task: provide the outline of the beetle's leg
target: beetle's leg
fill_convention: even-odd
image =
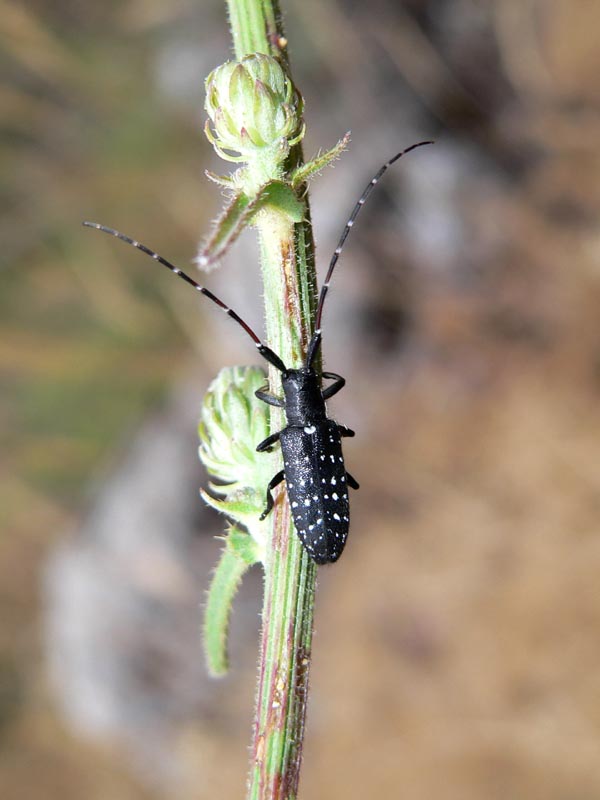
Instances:
[[[346,426],[341,424],[337,424],[337,429],[341,437],[355,437],[355,432],[351,429]]]
[[[279,407],[284,407],[285,404],[283,399],[275,397],[267,392],[268,386],[266,385],[255,392],[255,396],[259,399],[268,404],[272,406]]]
[[[335,373],[323,372],[322,377],[329,379],[334,380],[334,383],[322,390],[322,395],[323,399],[327,399],[333,396],[343,388],[346,382],[343,377]]]
[[[280,431],[266,437],[256,448],[256,452],[270,452],[272,449],[272,445],[278,441],[280,437],[281,431]]]
[[[352,488],[356,490],[359,489],[359,485],[355,478],[348,472],[347,471],[346,476],[348,485]]]
[[[262,522],[269,513],[273,509],[274,501],[272,494],[272,490],[282,482],[284,478],[284,471],[280,470],[271,480],[268,485],[266,492],[267,503],[265,509],[259,518]]]

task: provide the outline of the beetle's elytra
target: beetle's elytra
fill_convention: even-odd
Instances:
[[[321,390],[321,379],[311,365],[321,336],[317,336],[314,347],[309,348],[306,367],[296,370],[282,371],[283,401],[263,391],[256,392],[258,397],[269,404],[284,407],[287,423],[283,430],[270,436],[258,445],[257,451],[269,450],[279,440],[282,449],[284,469],[275,475],[267,489],[267,505],[261,518],[266,516],[273,506],[272,489],[285,479],[293,519],[299,538],[310,556],[318,565],[336,561],[344,549],[349,527],[349,510],[348,487],[358,488],[358,484],[345,468],[341,444],[341,437],[353,436],[355,432],[327,418],[325,400],[344,387],[345,379],[333,373],[323,373],[323,377],[334,380],[326,389]]]
[[[177,275],[217,305],[240,325],[255,344],[260,354],[281,373],[283,399],[269,394],[265,387],[255,393],[258,398],[270,405],[283,408],[287,424],[282,430],[272,434],[256,447],[259,452],[269,451],[278,441],[282,450],[284,468],[273,477],[266,490],[266,507],[260,519],[265,518],[274,506],[272,490],[284,480],[295,526],[299,537],[310,558],[318,564],[333,563],[340,557],[347,539],[349,527],[349,509],[348,486],[357,490],[358,484],[345,468],[340,439],[354,435],[354,431],[327,418],[326,401],[344,387],[345,379],[331,372],[318,373],[313,365],[321,343],[321,321],[324,303],[332,275],[349,232],[370,193],[386,170],[403,155],[416,148],[432,142],[420,142],[398,153],[378,170],[355,205],[332,257],[319,297],[315,318],[314,333],[308,347],[304,367],[290,370],[275,352],[265,345],[242,318],[215,295],[166,259],[139,242],[114,229],[89,221],[82,224],[114,236],[144,252]],[[322,389],[322,378],[333,382]]]

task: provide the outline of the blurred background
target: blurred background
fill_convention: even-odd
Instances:
[[[301,792],[306,797],[353,798],[585,800],[600,797],[600,403],[600,160],[599,5],[585,0],[333,0],[282,0],[294,76],[306,99],[306,155],[330,146],[351,128],[349,153],[313,183],[312,200],[321,275],[353,203],[378,165],[412,142],[435,137],[436,145],[410,155],[385,176],[348,241],[324,321],[326,366],[347,376],[349,387],[332,402],[332,412],[359,435],[346,445],[346,461],[362,487],[353,497],[352,537],[340,564],[320,572],[311,702]],[[206,303],[134,250],[79,226],[83,218],[120,228],[185,267],[223,201],[202,171],[225,169],[202,135],[203,78],[231,52],[221,1],[2,2],[0,6],[1,199],[0,344],[1,493],[0,580],[0,796],[22,798],[120,800],[243,797],[252,711],[262,578],[258,570],[246,577],[233,614],[231,675],[219,682],[207,679],[201,653],[201,606],[224,524],[197,497],[206,478],[196,460],[196,421],[203,393],[220,366],[251,363],[255,353],[243,336]],[[254,235],[247,234],[206,282],[260,329],[260,294]]]

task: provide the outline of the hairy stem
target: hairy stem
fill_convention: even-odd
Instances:
[[[281,52],[285,47],[286,42],[283,32],[279,3],[275,0],[227,0],[230,28],[232,35],[235,53],[238,60],[244,56],[253,53],[263,53],[277,57],[281,57]]]
[[[262,619],[263,623],[248,794],[249,800],[291,800],[296,797],[301,762],[311,651],[316,568],[303,549],[293,527],[285,492],[280,490],[272,516],[272,525],[265,566],[265,589]],[[267,342],[290,368],[300,366],[310,338],[316,291],[313,243],[307,199],[303,223],[295,223],[276,209],[265,209],[257,214],[264,292]],[[286,63],[284,38],[278,4],[269,0],[228,0],[229,17],[237,60],[253,52],[262,52],[279,58]],[[278,409],[271,408],[271,431],[279,430],[284,422]],[[271,369],[271,390],[278,394],[281,390],[279,373]],[[297,145],[290,155],[291,167],[303,161]]]

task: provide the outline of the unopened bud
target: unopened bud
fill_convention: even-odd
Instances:
[[[302,139],[304,132],[302,121],[303,99],[277,60],[269,55],[257,53],[245,57],[239,62],[227,62],[213,71],[206,80],[206,110],[210,118],[206,124],[205,133],[220,156],[230,161],[251,162],[256,159],[267,160],[270,164],[281,165],[286,158],[290,147]]]

